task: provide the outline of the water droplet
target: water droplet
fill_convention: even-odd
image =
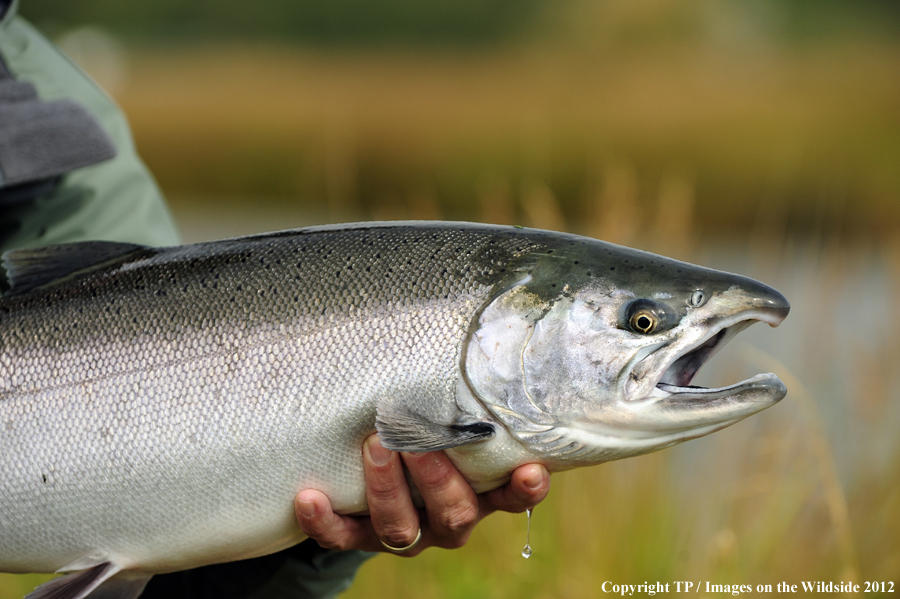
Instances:
[[[527,559],[531,557],[532,553],[532,549],[530,545],[530,535],[531,521],[533,510],[532,508],[526,510],[527,518],[526,542],[521,554],[523,558]]]

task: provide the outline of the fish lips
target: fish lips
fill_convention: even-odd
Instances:
[[[779,378],[771,373],[764,373],[730,386],[714,389],[674,387],[660,384],[660,392],[666,395],[628,404],[622,407],[640,421],[631,425],[641,430],[643,435],[660,440],[675,440],[679,442],[699,437],[724,428],[774,405],[785,397],[787,390]]]
[[[689,384],[697,371],[734,336],[755,322],[764,322],[774,327],[779,325],[787,315],[789,308],[786,301],[782,305],[758,307],[714,320],[702,337],[689,345],[679,348],[675,340],[654,346],[649,354],[641,357],[630,371],[624,384],[625,404],[635,405],[654,404],[654,412],[662,415],[667,428],[736,421],[775,404],[786,396],[786,387],[776,375],[771,373],[760,374],[735,384],[719,388],[696,387]]]
[[[718,388],[708,388],[692,386],[682,387],[660,382],[656,388],[669,395],[661,397],[656,403],[662,403],[666,401],[689,401],[696,402],[713,401],[728,398],[737,398],[741,396],[762,395],[770,398],[774,402],[779,401],[785,397],[787,390],[783,382],[773,373],[761,373],[746,380],[729,386]]]

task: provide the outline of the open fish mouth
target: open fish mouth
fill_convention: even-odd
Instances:
[[[710,388],[692,385],[693,378],[705,363],[740,332],[756,322],[764,322],[777,327],[787,314],[786,310],[768,310],[763,313],[741,316],[739,320],[726,323],[693,346],[687,348],[673,357],[650,393],[650,397],[657,400],[664,399],[673,400],[710,401],[750,394],[758,397],[762,395],[771,397],[771,401],[778,401],[785,395],[786,389],[778,377],[770,373],[757,375],[743,381],[719,388]]]
[[[673,362],[665,372],[657,386],[665,390],[667,387],[676,389],[689,387],[692,380],[703,364],[708,361],[717,350],[724,345],[730,328],[726,327],[696,348],[687,352]],[[730,327],[733,337],[735,333],[735,327]]]
[[[656,386],[652,396],[661,397],[696,400],[712,400],[733,395],[738,393],[754,383],[754,378],[721,388],[709,388],[691,385],[693,379],[702,366],[730,340],[742,330],[750,326],[754,321],[748,320],[729,327],[724,327],[694,348],[677,357],[665,371]]]

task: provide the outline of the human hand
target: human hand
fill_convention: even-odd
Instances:
[[[381,541],[393,547],[406,547],[414,542],[421,526],[421,540],[412,548],[403,552],[403,556],[413,556],[432,546],[455,548],[464,546],[476,523],[494,511],[521,512],[533,507],[546,497],[550,484],[549,472],[542,465],[532,464],[517,467],[507,485],[478,496],[442,451],[416,454],[391,452],[381,446],[376,434],[366,440],[363,450],[369,517],[340,516],[334,513],[327,497],[317,490],[302,490],[295,499],[295,510],[298,523],[307,535],[325,548],[341,550],[390,551]],[[403,469],[404,463],[421,495],[425,505],[424,510],[417,510],[413,504]]]

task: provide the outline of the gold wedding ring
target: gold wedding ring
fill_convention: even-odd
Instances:
[[[383,540],[379,539],[382,545],[389,551],[396,554],[401,554],[410,550],[414,548],[420,541],[422,537],[422,530],[420,526],[419,528],[416,537],[413,542],[406,546],[402,547],[395,547],[390,545]]]

